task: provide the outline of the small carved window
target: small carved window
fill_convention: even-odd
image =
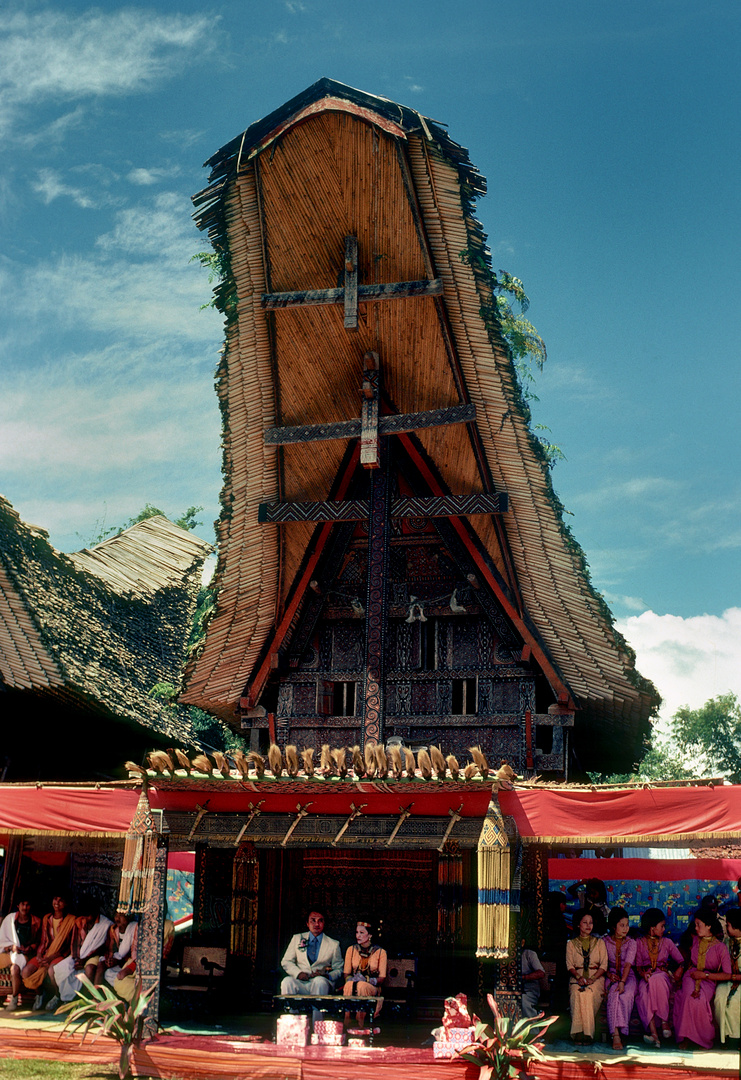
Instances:
[[[354,716],[356,708],[356,683],[351,681],[332,682],[321,680],[317,689],[317,713],[321,715],[344,716]]]
[[[436,670],[438,666],[437,657],[437,638],[438,620],[435,618],[428,618],[426,622],[419,624],[420,644],[420,669],[424,671],[431,671]]]
[[[477,713],[477,677],[458,679],[452,679],[452,691],[451,714],[456,715],[469,715]]]

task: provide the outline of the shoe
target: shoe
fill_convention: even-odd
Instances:
[[[19,1007],[19,1003],[17,995],[10,995],[7,1000],[5,1006],[6,1011],[16,1011]]]
[[[61,1003],[61,999],[58,995],[54,995],[49,1001],[46,1006],[46,1012],[55,1012]]]
[[[662,1037],[666,1040],[670,1039],[672,1036],[672,1029],[667,1025],[663,1025],[661,1033]]]
[[[44,1007],[43,994],[38,994],[35,999],[32,1007],[32,1011],[41,1011]]]

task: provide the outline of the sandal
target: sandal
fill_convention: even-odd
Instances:
[[[663,1025],[661,1032],[662,1037],[666,1040],[670,1039],[672,1036],[672,1029],[667,1025]]]
[[[612,1046],[614,1050],[623,1050],[624,1046],[619,1033],[615,1032],[612,1038]]]

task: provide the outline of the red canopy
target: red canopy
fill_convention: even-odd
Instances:
[[[716,786],[676,787],[606,791],[590,791],[561,788],[523,788],[498,792],[498,798],[502,812],[513,817],[520,835],[525,841],[549,843],[595,843],[633,841],[671,841],[708,838],[731,839],[741,836],[741,786]]]
[[[103,836],[116,836],[127,833],[139,800],[139,792],[135,790],[86,787],[64,787],[9,785],[0,787],[0,834],[81,834]]]

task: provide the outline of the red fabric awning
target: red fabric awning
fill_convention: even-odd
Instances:
[[[139,792],[135,790],[76,787],[71,788],[28,785],[0,786],[0,834],[22,834],[118,836],[127,833],[139,800]]]
[[[580,881],[586,876],[599,878],[604,881],[627,880],[669,882],[689,880],[736,881],[741,877],[741,859],[645,859],[639,858],[585,859],[556,858],[548,860],[548,875],[550,881]]]
[[[575,843],[699,839],[703,838],[732,839],[741,836],[741,786],[718,786],[678,787],[607,791],[591,791],[547,788],[500,791],[498,797],[502,812],[513,817],[520,835],[525,841],[549,843]]]
[[[398,816],[400,809],[413,804],[414,816],[446,817],[451,809],[465,817],[484,817],[492,795],[490,785],[473,785],[462,791],[442,783],[381,785],[382,791],[371,782],[363,783],[347,782],[330,786],[322,782],[277,783],[268,781],[263,784],[253,783],[247,788],[235,783],[214,784],[205,790],[201,788],[151,786],[148,792],[151,808],[182,812],[194,812],[199,805],[206,806],[210,813],[249,813],[249,802],[255,806],[261,801],[260,813],[295,814],[299,803],[312,815],[349,815],[354,807],[365,804],[363,814]]]

